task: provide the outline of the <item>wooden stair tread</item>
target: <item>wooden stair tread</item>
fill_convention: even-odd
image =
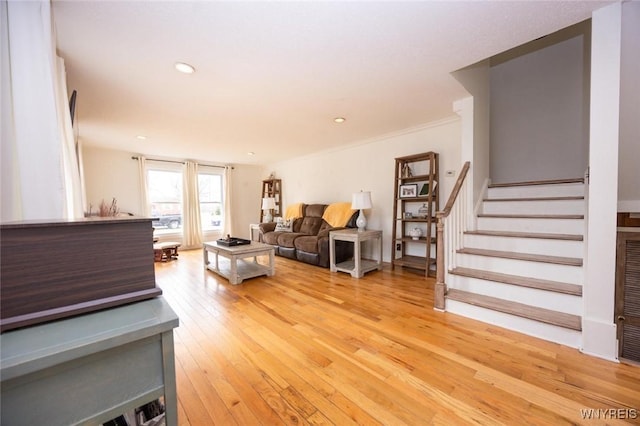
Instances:
[[[493,272],[468,268],[457,267],[450,271],[451,274],[491,281],[494,281],[524,287],[578,296],[582,296],[582,287],[579,285],[554,281],[507,274]]]
[[[511,187],[516,186],[527,186],[544,185],[563,184],[580,183],[584,183],[584,178],[575,178],[573,179],[562,179],[548,180],[532,181],[528,181],[505,183],[494,183],[487,186],[490,188]]]
[[[483,201],[488,202],[522,201],[563,201],[584,200],[584,196],[559,196],[555,197],[521,197],[499,198],[484,198]]]
[[[571,314],[564,313],[497,298],[472,293],[455,289],[450,289],[445,296],[449,299],[512,315],[574,330],[581,331],[581,317]]]
[[[456,251],[458,253],[494,257],[518,260],[557,264],[572,266],[582,266],[583,262],[580,258],[563,257],[514,252],[491,250],[472,248],[463,248]]]
[[[578,234],[565,234],[543,233],[522,232],[502,231],[474,230],[476,231],[465,231],[465,234],[473,235],[490,236],[502,237],[525,238],[550,239],[560,240],[583,241],[583,236]]]
[[[486,214],[482,213],[477,215],[478,217],[493,218],[508,218],[539,219],[584,219],[584,215],[578,215],[572,214],[568,215],[562,214]]]

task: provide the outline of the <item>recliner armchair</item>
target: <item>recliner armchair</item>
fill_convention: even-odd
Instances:
[[[263,242],[274,246],[276,255],[323,267],[329,267],[329,233],[333,230],[356,227],[357,212],[353,213],[345,227],[333,227],[323,219],[323,215],[328,206],[327,204],[312,204],[303,206],[303,216],[293,221],[291,232],[276,230],[276,223],[266,223],[260,224],[260,231]],[[353,243],[336,240],[335,246],[337,263],[347,260],[353,256]]]

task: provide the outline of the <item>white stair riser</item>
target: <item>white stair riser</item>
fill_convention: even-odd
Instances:
[[[578,214],[583,215],[585,210],[585,201],[581,199],[579,200],[560,200],[538,201],[531,201],[527,200],[521,201],[484,201],[482,209],[483,213],[490,214]]]
[[[581,347],[581,332],[564,328],[495,311],[448,299],[446,301],[446,311],[453,313],[480,321],[499,326],[508,329],[575,348]]]
[[[516,218],[503,218],[479,217],[477,220],[477,229],[480,230],[523,232],[556,233],[584,235],[584,219],[538,219]]]
[[[542,308],[581,316],[583,312],[583,306],[582,297],[578,296],[551,292],[543,290],[519,286],[486,280],[450,274],[447,283],[448,287],[466,291],[471,293],[489,296]]]
[[[573,183],[571,184],[534,185],[526,186],[514,186],[506,187],[488,188],[487,194],[487,198],[495,199],[498,198],[520,198],[543,197],[584,196],[584,184],[580,183]]]
[[[560,265],[548,263],[528,261],[467,254],[457,254],[457,263],[455,266],[494,272],[562,282],[581,285],[583,276],[583,268],[578,266]]]
[[[583,241],[529,238],[501,237],[469,234],[464,234],[464,247],[469,248],[479,248],[493,250],[535,254],[566,257],[582,258],[584,253]]]

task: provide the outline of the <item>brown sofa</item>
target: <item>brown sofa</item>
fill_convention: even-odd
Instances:
[[[329,267],[329,232],[347,227],[356,228],[355,222],[357,218],[357,212],[352,215],[345,227],[333,227],[323,219],[323,215],[328,205],[324,204],[303,205],[303,216],[293,221],[291,232],[275,231],[276,223],[264,223],[260,224],[261,237],[263,242],[274,246],[277,255],[323,267]],[[336,240],[336,263],[347,260],[353,256],[353,243]]]

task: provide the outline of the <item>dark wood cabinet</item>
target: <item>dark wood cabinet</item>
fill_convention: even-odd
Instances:
[[[156,285],[153,256],[153,229],[149,218],[128,218],[97,218],[68,221],[17,222],[0,224],[0,330],[7,330],[152,298],[162,293]]]

